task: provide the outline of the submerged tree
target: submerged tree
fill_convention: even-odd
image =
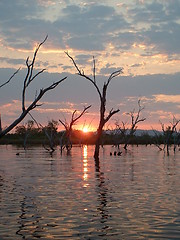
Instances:
[[[175,116],[173,116],[173,121],[169,123],[171,124],[165,127],[165,125],[161,122],[160,122],[163,133],[164,141],[164,151],[166,147],[167,154],[169,155],[169,145],[172,143],[174,143],[174,152],[176,148],[177,143],[178,145],[178,140],[177,136],[179,136],[179,135],[176,128],[180,121],[175,118]],[[175,141],[176,139],[177,137],[177,142]]]
[[[144,110],[144,107],[141,106],[141,101],[139,98],[138,103],[138,108],[137,113],[134,108],[133,110],[127,113],[127,115],[129,115],[131,119],[131,123],[129,127],[128,126],[127,121],[126,123],[122,121],[122,125],[120,125],[116,120],[115,126],[116,124],[116,129],[120,130],[121,136],[125,144],[124,145],[124,149],[127,150],[127,147],[129,143],[130,143],[134,136],[140,122],[142,122],[146,120],[147,119],[140,116],[142,111]]]
[[[118,147],[119,150],[120,146],[120,138],[121,140],[121,141],[126,142],[127,142],[127,138],[128,136],[127,132],[128,132],[127,122],[122,121],[120,126],[120,124],[119,123],[117,119],[115,122],[114,137],[114,145]]]
[[[158,131],[152,128],[152,130],[154,134],[153,140],[153,144],[157,147],[158,147],[158,148],[161,152],[163,149],[161,145],[162,141],[162,134]]]
[[[15,131],[15,133],[22,137],[23,141],[23,145],[25,151],[26,150],[26,146],[28,138],[32,135],[33,135],[36,130],[34,126],[34,122],[33,120],[29,120],[24,124],[16,126]]]
[[[124,147],[125,151],[126,150],[129,143],[133,137],[137,129],[138,125],[138,123],[142,122],[146,120],[146,118],[140,117],[141,112],[144,110],[144,107],[141,106],[141,101],[139,98],[138,103],[138,111],[136,112],[135,113],[135,109],[134,109],[128,113],[126,114],[129,115],[131,118],[131,123],[129,131],[128,138],[127,137]]]
[[[71,117],[70,123],[69,124],[65,118],[65,121],[64,121],[60,119],[59,120],[60,123],[64,126],[65,130],[65,136],[66,140],[64,144],[63,143],[61,140],[61,153],[64,146],[65,146],[68,152],[69,151],[70,151],[72,147],[72,143],[71,138],[72,140],[72,135],[73,127],[80,118],[86,113],[87,113],[87,110],[92,106],[90,105],[86,107],[84,107],[84,109],[78,116],[77,114],[77,110],[74,110]]]
[[[31,113],[29,113],[29,114],[33,120],[36,124],[39,132],[44,133],[46,137],[46,141],[44,138],[43,146],[51,155],[55,150],[55,144],[57,135],[58,125],[58,121],[57,121],[53,119],[50,121],[49,119],[47,126],[43,126],[41,123],[37,122],[37,120],[33,117]]]
[[[18,118],[13,121],[10,125],[0,131],[0,138],[7,134],[9,132],[23,120],[30,111],[37,107],[41,106],[42,105],[38,103],[45,93],[57,87],[60,83],[64,81],[67,77],[62,78],[62,79],[55,82],[45,88],[41,88],[38,94],[36,94],[34,99],[27,107],[26,104],[26,97],[29,86],[39,75],[45,71],[45,69],[43,69],[34,74],[34,70],[36,57],[38,52],[40,48],[45,42],[46,41],[48,36],[46,36],[46,38],[39,44],[35,50],[32,61],[30,63],[29,61],[29,57],[27,57],[26,62],[27,72],[24,79],[22,93],[22,112]],[[12,78],[16,75],[19,70],[17,70],[10,78],[8,81],[3,84],[0,85],[0,87],[2,87],[9,83]]]
[[[115,71],[111,74],[110,75],[107,81],[105,82],[101,91],[96,81],[96,71],[95,60],[93,56],[93,76],[92,78],[86,75],[83,70],[80,70],[80,69],[77,65],[73,57],[70,56],[68,52],[66,52],[67,56],[71,59],[77,71],[77,74],[82,77],[86,79],[92,83],[96,90],[99,96],[100,102],[100,115],[99,124],[97,130],[97,134],[95,146],[94,156],[95,160],[99,160],[99,153],[101,141],[101,137],[103,132],[103,128],[104,126],[109,120],[112,116],[120,111],[119,109],[115,110],[111,109],[107,115],[106,113],[106,108],[107,94],[107,90],[110,83],[112,79],[118,76],[122,73],[122,68],[118,69],[120,70]]]
[[[49,120],[47,126],[43,127],[42,126],[42,131],[44,132],[46,137],[48,141],[48,145],[49,147],[46,146],[45,143],[43,144],[44,148],[50,152],[51,153],[53,153],[55,150],[55,139],[57,135],[58,125],[58,121],[52,119],[50,122]]]

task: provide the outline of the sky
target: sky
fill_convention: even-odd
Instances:
[[[48,34],[48,38],[39,51],[36,60],[35,71],[39,71],[45,67],[46,71],[37,78],[28,89],[27,99],[27,105],[33,100],[36,93],[41,88],[45,87],[67,75],[67,79],[54,90],[47,93],[45,97],[41,100],[42,106],[35,109],[31,112],[38,122],[44,124],[53,119],[58,121],[58,119],[70,121],[72,113],[75,109],[79,114],[85,106],[92,105],[87,114],[77,123],[76,128],[81,129],[85,125],[91,130],[97,128],[99,117],[99,98],[96,90],[90,82],[76,74],[77,72],[72,63],[65,53],[66,50],[75,60],[78,65],[88,76],[92,76],[93,70],[93,56],[95,60],[97,85],[101,88],[111,73],[123,67],[123,74],[113,79],[109,86],[107,94],[107,113],[112,109],[120,109],[119,113],[113,116],[105,128],[113,128],[116,121],[130,123],[128,112],[138,109],[138,99],[141,99],[141,104],[144,108],[141,116],[147,119],[138,126],[142,129],[160,129],[160,123],[169,124],[174,116],[180,120],[180,47],[179,43],[180,35],[180,0],[106,0],[102,1],[72,0],[33,0],[29,1],[23,0],[0,0],[0,84],[5,83],[17,69],[21,68],[10,83],[0,89],[0,111],[3,127],[9,124],[21,114],[21,95],[23,83],[26,72],[26,60],[28,56],[32,59],[35,48]],[[24,124],[31,117],[27,116],[23,121]]]

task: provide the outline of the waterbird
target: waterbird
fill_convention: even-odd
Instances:
[[[120,151],[116,154],[119,156],[123,153]]]

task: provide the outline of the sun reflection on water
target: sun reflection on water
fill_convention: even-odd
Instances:
[[[87,181],[88,177],[88,168],[87,165],[88,167],[87,156],[88,156],[87,145],[84,145],[83,148],[83,180],[86,181]],[[86,187],[89,185],[86,183],[85,182],[83,186]]]

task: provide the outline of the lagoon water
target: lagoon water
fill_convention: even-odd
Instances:
[[[88,240],[109,239],[117,240],[124,239],[180,239],[180,150],[174,154],[171,150],[169,157],[160,151],[154,146],[130,146],[127,152],[123,152],[121,156],[110,156],[109,152],[115,150],[110,146],[105,146],[100,153],[100,166],[95,165],[93,157],[94,146],[73,147],[70,156],[64,152],[61,156],[58,148],[52,157],[41,147],[30,147],[25,151],[21,148],[10,145],[6,146],[0,146],[0,239],[3,240],[29,239],[27,240],[40,239],[58,239],[79,240],[84,239]],[[18,151],[19,155],[15,155]]]

